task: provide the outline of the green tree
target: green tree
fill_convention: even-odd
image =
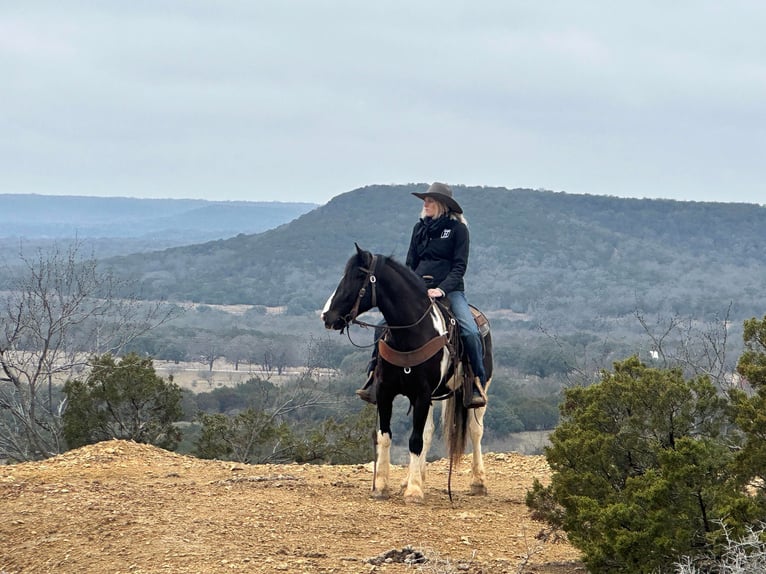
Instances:
[[[325,420],[305,433],[303,437],[296,441],[294,447],[294,458],[296,462],[311,463],[342,464],[356,464],[366,462],[374,457],[373,448],[373,436],[375,425],[375,409],[371,407],[365,407],[356,413],[339,420],[332,417]]]
[[[147,443],[173,450],[180,440],[180,432],[173,423],[181,419],[182,390],[171,380],[167,382],[155,374],[151,358],[144,358],[131,353],[117,361],[110,353],[94,358],[91,362],[91,370],[85,380],[70,380],[63,386],[68,404],[63,416],[63,433],[69,447],[73,448],[115,438]]]
[[[199,418],[202,428],[194,450],[195,455],[204,458],[216,458],[254,464],[283,462],[352,464],[367,461],[371,456],[371,439],[369,431],[373,427],[374,409],[364,409],[339,421],[332,417],[313,425],[306,425],[302,428],[294,422],[290,423],[280,420],[283,413],[278,409],[272,412],[251,407],[233,416],[219,413],[200,413]]]
[[[279,421],[274,415],[259,409],[249,408],[233,416],[219,413],[200,413],[199,420],[202,426],[199,437],[195,444],[194,453],[199,458],[233,460],[244,463],[286,462],[291,460],[292,432],[287,424]]]
[[[590,572],[654,572],[681,557],[711,550],[711,542],[720,532],[722,519],[745,521],[749,519],[747,497],[733,482],[730,467],[733,455],[724,432],[727,428],[727,402],[705,376],[685,381],[679,369],[652,369],[634,357],[614,364],[614,372],[602,371],[600,382],[591,386],[567,389],[561,407],[561,422],[552,435],[545,455],[553,471],[552,482],[544,488],[537,480],[526,501],[539,517],[567,531],[570,541],[582,551]]]
[[[731,390],[734,418],[735,422],[744,435],[744,445],[737,455],[737,471],[742,484],[747,485],[757,493],[755,500],[761,507],[762,511],[766,512],[766,316],[761,320],[753,318],[744,322],[743,338],[745,349],[738,362],[737,371],[748,383],[753,392],[748,393],[741,389]]]

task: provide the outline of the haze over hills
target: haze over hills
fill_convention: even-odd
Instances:
[[[124,197],[97,197],[18,194],[0,194],[0,246],[23,238],[35,245],[41,240],[58,240],[76,237],[94,247],[101,256],[153,250],[172,246],[185,245],[234,236],[240,233],[258,233],[281,225],[316,207],[310,203],[223,201],[213,201],[186,199],[144,199]]]
[[[766,208],[753,204],[701,203],[567,194],[540,190],[479,187],[455,187],[455,195],[467,213],[473,242],[467,282],[470,299],[487,310],[510,310],[553,325],[589,325],[632,314],[638,309],[648,313],[678,314],[703,319],[728,313],[734,320],[763,315],[762,287],[766,282]],[[111,259],[108,263],[118,272],[140,279],[146,297],[224,304],[285,305],[295,314],[319,309],[337,282],[356,241],[363,248],[404,259],[411,230],[419,214],[420,202],[410,192],[425,190],[425,184],[391,186],[375,185],[350,191],[280,227],[258,234],[242,234],[228,239]]]

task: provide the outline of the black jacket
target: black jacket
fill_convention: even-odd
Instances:
[[[440,288],[445,294],[455,291],[464,291],[463,277],[467,268],[469,249],[469,235],[467,226],[459,221],[448,217],[444,217],[428,225],[428,220],[422,219],[414,226],[407,257],[406,264],[425,280],[429,288]],[[433,277],[429,281],[428,276]]]

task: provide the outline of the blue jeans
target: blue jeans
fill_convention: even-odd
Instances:
[[[484,367],[482,343],[479,331],[468,304],[464,291],[452,291],[446,295],[450,301],[452,311],[460,327],[460,336],[475,376],[479,377],[482,384],[486,383],[486,375]]]

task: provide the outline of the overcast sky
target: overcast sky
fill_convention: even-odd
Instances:
[[[766,1],[634,1],[424,0],[391,1],[191,0],[70,1],[0,0],[0,193],[14,193],[325,202],[338,194],[369,184],[445,181],[456,184],[540,188],[574,193],[687,200],[762,203],[766,168]]]

